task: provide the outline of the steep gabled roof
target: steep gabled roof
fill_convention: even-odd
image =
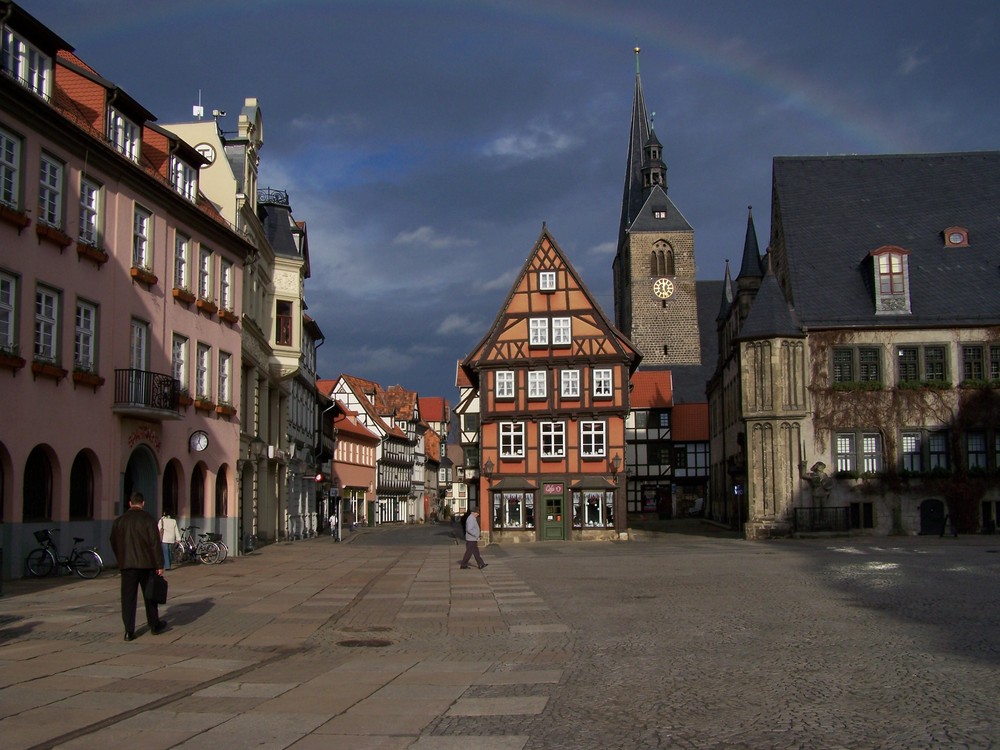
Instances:
[[[667,195],[666,191],[659,185],[653,185],[649,190],[649,194],[646,199],[637,210],[628,228],[628,232],[639,231],[690,231],[692,227]]]
[[[754,299],[748,315],[739,332],[738,339],[742,340],[777,337],[804,337],[805,335],[796,319],[794,311],[788,304],[777,280],[770,267]]]
[[[643,149],[649,137],[649,127],[647,114],[639,71],[639,49],[636,47],[636,72],[631,124],[624,183],[619,238],[619,248],[621,246],[625,235],[643,204],[643,183],[642,179]]]
[[[771,250],[775,258],[775,269],[804,327],[813,328],[852,326],[917,327],[997,324],[1000,318],[1000,212],[1000,152],[821,157],[776,157],[773,163],[773,193],[775,205]],[[910,314],[876,315],[871,251],[890,244],[907,250]],[[957,226],[968,230],[968,247],[945,247],[943,230]]]
[[[637,370],[631,377],[630,405],[632,409],[670,408],[673,404],[672,393],[672,376],[670,370]]]
[[[448,409],[448,401],[442,397],[419,397],[419,406],[422,417],[429,422],[445,422]]]
[[[752,214],[752,207],[748,206],[748,216],[744,247],[740,271],[737,278],[762,278],[764,274],[764,269],[761,262],[759,247]]]

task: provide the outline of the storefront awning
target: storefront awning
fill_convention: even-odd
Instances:
[[[537,490],[537,486],[523,477],[505,477],[490,487],[490,490],[495,491],[526,490]]]
[[[601,476],[589,476],[582,479],[578,482],[570,487],[571,490],[614,490],[618,486]]]

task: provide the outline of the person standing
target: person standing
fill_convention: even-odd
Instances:
[[[180,531],[176,520],[167,513],[164,513],[158,523],[165,570],[171,569],[171,551],[174,545],[181,540]]]
[[[460,564],[461,569],[467,569],[470,558],[474,556],[481,570],[487,566],[479,552],[478,543],[481,535],[481,531],[478,522],[479,512],[474,510],[467,513],[464,522],[464,528],[466,544],[466,550]]]
[[[124,640],[131,642],[134,638],[137,597],[138,590],[142,590],[147,622],[151,633],[157,635],[167,628],[167,622],[159,618],[157,603],[146,598],[146,585],[152,575],[162,575],[164,566],[163,553],[157,524],[144,509],[144,499],[141,493],[136,492],[130,497],[128,509],[113,522],[110,538],[110,543],[119,567],[121,582],[121,613],[125,629]]]

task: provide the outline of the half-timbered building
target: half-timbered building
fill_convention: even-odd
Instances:
[[[611,324],[545,226],[487,334],[460,365],[480,398],[481,524],[489,541],[511,541],[615,538],[626,532],[624,495],[618,491],[625,453],[625,417],[629,408],[629,380],[641,357],[633,344]]]

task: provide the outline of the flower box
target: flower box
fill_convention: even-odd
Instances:
[[[236,412],[236,408],[229,404],[218,404],[215,410],[217,414],[225,416],[233,416]]]
[[[95,390],[106,382],[104,378],[95,373],[87,371],[74,371],[72,376],[74,383],[93,387]]]
[[[177,398],[177,402],[178,406],[190,406],[194,400],[191,396],[186,393],[178,393]]]
[[[130,274],[133,279],[148,286],[155,285],[158,281],[158,279],[150,270],[135,266],[130,267]]]
[[[31,366],[32,372],[35,377],[44,377],[53,379],[60,381],[67,376],[68,372],[64,369],[53,363],[37,361],[33,361]]]
[[[95,246],[80,242],[77,242],[77,253],[80,258],[85,258],[95,263],[99,267],[108,261],[109,257],[105,251]]]
[[[233,311],[225,309],[220,309],[218,313],[220,319],[225,321],[229,323],[236,323],[239,318]]]
[[[17,227],[19,232],[29,225],[31,221],[27,214],[9,206],[4,205],[0,205],[0,220]]]
[[[216,406],[214,402],[209,399],[205,398],[195,398],[194,403],[195,408],[199,410],[205,411],[209,411],[213,410]]]
[[[60,229],[36,221],[36,233],[40,244],[43,239],[56,245],[62,250],[69,246],[74,241]]]
[[[215,314],[218,309],[217,305],[210,301],[199,297],[196,302],[196,308],[210,316]]]
[[[184,304],[189,304],[195,301],[195,295],[191,292],[184,288],[174,287],[172,291],[173,297]]]
[[[16,354],[11,352],[0,352],[0,367],[1,367],[15,371],[24,367],[26,363],[24,359]]]

